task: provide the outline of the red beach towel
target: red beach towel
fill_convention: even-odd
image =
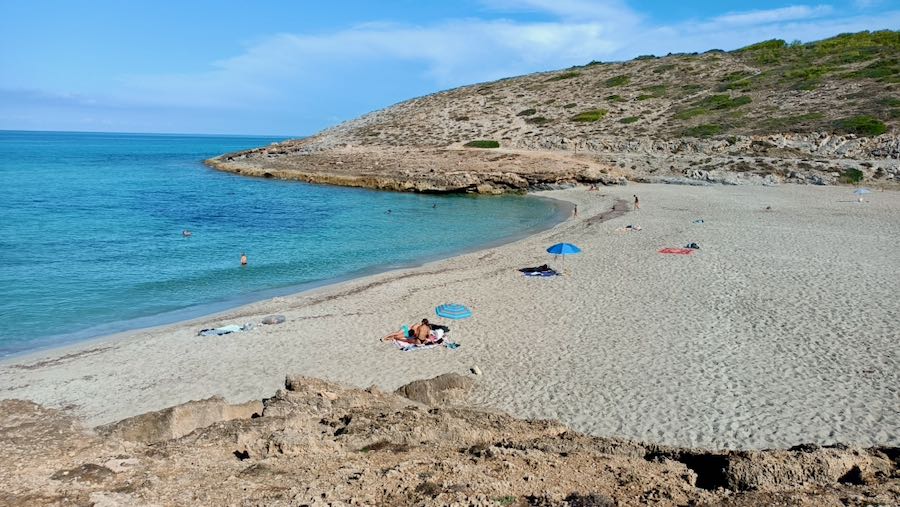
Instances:
[[[660,252],[658,253],[665,254],[688,255],[692,254],[694,251],[694,249],[680,248],[665,248],[658,251]]]

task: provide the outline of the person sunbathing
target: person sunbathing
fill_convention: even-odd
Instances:
[[[382,341],[398,341],[411,344],[424,344],[430,342],[431,328],[427,319],[423,319],[421,323],[413,325],[408,331],[401,329],[382,338]]]

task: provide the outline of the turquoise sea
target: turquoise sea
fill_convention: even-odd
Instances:
[[[566,211],[550,200],[517,196],[490,197],[402,194],[241,177],[212,170],[201,164],[204,159],[226,152],[269,144],[281,139],[259,137],[0,131],[0,318],[0,356],[8,355],[124,330],[183,320],[258,300],[392,268],[408,266],[507,240],[547,227],[563,219]],[[248,255],[248,266],[240,267],[241,252]]]

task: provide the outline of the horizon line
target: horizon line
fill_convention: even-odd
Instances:
[[[287,139],[297,139],[309,137],[309,135],[260,134],[197,133],[183,132],[138,132],[116,131],[92,130],[50,130],[28,129],[12,129],[0,128],[0,132],[18,132],[41,133],[62,133],[85,134],[113,134],[136,135],[180,136],[238,137],[277,137]]]

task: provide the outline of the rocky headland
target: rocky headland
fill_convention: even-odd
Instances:
[[[68,413],[17,400],[0,401],[0,460],[0,505],[495,505],[540,506],[691,505],[896,505],[900,498],[900,449],[893,447],[859,448],[807,445],[772,451],[701,451],[589,436],[572,431],[556,421],[515,419],[503,413],[475,410],[462,405],[477,376],[449,374],[405,385],[392,394],[373,388],[362,390],[295,375],[271,398],[232,406],[217,398],[192,402],[89,429]]]
[[[898,96],[900,33],[892,31],[843,35],[803,45],[770,40],[738,50],[639,58],[625,63],[598,63],[462,87],[406,101],[301,139],[209,159],[210,166],[239,174],[400,191],[503,193],[548,188],[575,183],[620,184],[626,181],[702,184],[781,183],[819,184],[860,183],[888,186],[900,184],[900,100]]]

